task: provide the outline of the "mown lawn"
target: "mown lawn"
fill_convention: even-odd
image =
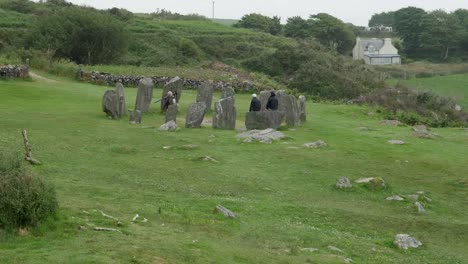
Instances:
[[[58,217],[31,231],[29,236],[19,237],[0,231],[0,263],[311,263],[345,263],[344,258],[350,258],[356,263],[468,263],[468,245],[468,132],[462,129],[432,129],[441,136],[433,140],[412,137],[410,127],[386,127],[379,125],[380,116],[368,116],[369,109],[357,106],[308,103],[308,123],[294,130],[283,129],[289,139],[269,145],[237,142],[234,131],[213,130],[209,127],[198,129],[184,129],[170,134],[154,130],[165,120],[155,104],[152,111],[144,116],[142,125],[129,125],[126,118],[120,121],[108,120],[101,111],[101,97],[107,88],[64,80],[56,82],[36,81],[0,81],[0,150],[6,152],[22,152],[21,128],[28,129],[34,155],[44,164],[34,169],[36,173],[43,175],[55,184],[61,208]],[[345,175],[353,179],[379,176],[386,180],[388,188],[382,191],[374,191],[358,186],[348,192],[334,189],[335,180]],[[385,201],[386,196],[411,194],[423,190],[434,201],[426,204],[426,213],[418,214],[410,201],[397,202]],[[422,241],[423,248],[405,251],[393,247],[393,237],[399,233],[407,233]],[[239,95],[236,99],[239,118],[237,127],[243,127],[243,112],[248,109],[250,95]],[[187,105],[195,99],[195,91],[184,91],[178,123],[182,127]],[[218,203],[237,213],[237,219],[227,219],[211,212]],[[109,233],[78,229],[81,225],[88,229],[92,225],[116,228],[123,232]],[[330,146],[320,149],[304,149],[302,144],[320,139],[326,141]],[[133,107],[136,90],[129,87],[126,91],[128,108]],[[119,219],[122,226],[94,211],[100,210]],[[389,139],[400,139],[409,143],[402,146],[386,144]],[[136,213],[149,222],[130,223]],[[205,156],[213,156],[219,163],[201,161]],[[182,148],[188,144],[200,145],[194,149]],[[302,251],[303,248],[318,248],[315,252]],[[331,250],[327,246],[335,246],[343,252]],[[373,129],[369,131],[358,130],[364,126]],[[154,95],[159,96],[162,90],[156,90]]]

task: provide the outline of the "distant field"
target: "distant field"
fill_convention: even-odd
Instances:
[[[443,96],[447,96],[455,98],[460,105],[466,110],[468,109],[468,74],[460,74],[456,75],[440,76],[435,77],[425,78],[417,78],[403,81],[403,83],[408,85],[419,89],[431,91],[435,93]],[[393,80],[389,83],[394,84],[397,82]]]
[[[156,131],[165,119],[155,103],[140,125],[129,125],[127,117],[119,121],[107,119],[101,111],[101,101],[104,91],[109,88],[62,79],[52,80],[44,79],[29,81],[0,81],[0,151],[22,153],[21,128],[27,128],[34,155],[43,165],[33,170],[55,184],[61,209],[59,217],[34,230],[27,237],[17,237],[0,230],[0,263],[280,263],[344,263],[347,257],[355,263],[468,263],[467,153],[468,131],[454,128],[433,129],[440,137],[430,140],[413,137],[410,127],[387,127],[379,125],[380,115],[367,115],[372,109],[361,106],[308,103],[308,122],[292,130],[282,128],[288,139],[271,144],[243,143],[236,140],[236,131],[213,130],[210,126],[211,113],[206,117],[207,123],[201,129],[184,129],[184,120],[188,105],[196,99],[195,91],[183,91],[177,124],[183,128],[173,134]],[[361,177],[383,177],[389,188],[379,191],[372,191],[359,185],[347,191],[334,189],[334,183],[344,175],[354,180]],[[412,194],[423,190],[434,202],[423,201],[427,213],[418,214],[411,200],[399,202],[385,201],[387,196]],[[394,235],[405,232],[422,241],[423,245],[420,249],[402,251],[393,246]],[[242,128],[250,100],[250,95],[237,95],[238,128]],[[237,219],[228,219],[212,213],[218,203],[237,213]],[[92,225],[120,229],[122,233],[79,230],[80,225],[88,230]],[[320,149],[306,149],[302,144],[323,139],[330,146]],[[128,109],[134,106],[136,89],[129,87],[126,91]],[[396,146],[386,143],[392,139],[405,140],[407,145]],[[94,210],[100,210],[121,220],[121,225]],[[136,213],[149,222],[130,223]],[[207,156],[214,158],[220,162],[202,161]],[[199,145],[194,149],[183,148],[189,144]],[[157,89],[155,99],[162,93]],[[313,253],[307,248],[318,248]]]

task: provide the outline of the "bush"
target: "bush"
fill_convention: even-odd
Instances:
[[[42,178],[33,174],[24,164],[18,156],[7,156],[3,153],[0,157],[0,226],[7,229],[12,228],[34,227],[54,213],[57,209],[58,205],[54,188]]]

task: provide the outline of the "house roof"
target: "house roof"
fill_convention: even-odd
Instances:
[[[374,58],[389,58],[400,57],[400,55],[396,54],[368,54],[364,55],[365,57]]]
[[[367,48],[371,43],[375,48],[375,50],[379,50],[383,47],[385,42],[384,41],[383,39],[360,39],[359,44],[361,49],[363,50],[367,50]]]

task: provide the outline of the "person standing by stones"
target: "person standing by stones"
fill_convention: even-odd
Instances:
[[[268,110],[272,110],[274,111],[278,110],[278,100],[274,91],[272,91],[267,103],[266,109]]]
[[[169,106],[175,104],[175,102],[176,100],[171,91],[169,91],[165,97],[163,99],[163,111],[166,112]]]
[[[258,99],[256,94],[253,94],[252,97],[251,103],[250,105],[249,112],[253,112],[260,111],[261,109],[261,101]]]

